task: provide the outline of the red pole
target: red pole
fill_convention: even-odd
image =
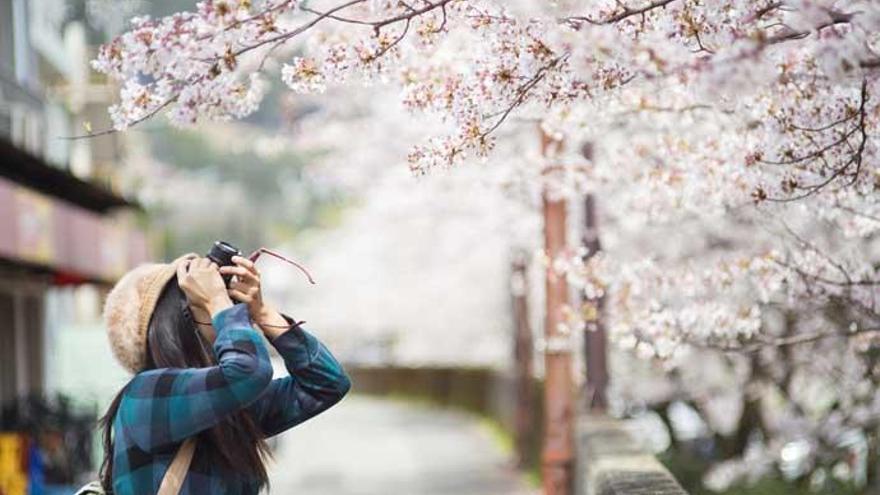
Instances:
[[[545,334],[546,346],[545,351],[544,442],[542,452],[542,475],[545,495],[570,495],[573,487],[572,469],[574,432],[573,427],[573,385],[571,359],[570,338],[560,327],[565,323],[563,309],[568,303],[568,286],[564,275],[556,274],[552,261],[564,254],[566,247],[566,205],[564,200],[552,198],[545,189],[543,196],[544,233],[545,251],[549,261],[545,274],[546,296]],[[542,151],[545,156],[562,144],[552,140],[546,134],[542,134]]]

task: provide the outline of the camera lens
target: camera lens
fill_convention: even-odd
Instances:
[[[224,241],[216,241],[209,252],[206,257],[218,265],[218,267],[234,265],[232,257],[237,255],[241,256],[242,254],[240,250],[232,245]],[[231,275],[225,275],[223,278],[227,286],[229,285],[231,279]]]
[[[239,249],[224,241],[216,241],[207,256],[210,259],[219,266],[233,265],[232,257],[238,255],[242,255]]]

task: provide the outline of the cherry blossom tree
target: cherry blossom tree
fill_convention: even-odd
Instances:
[[[790,445],[804,445],[806,467],[799,475],[828,472],[852,451],[843,446],[855,431],[876,452],[880,402],[875,399],[879,377],[876,347],[880,329],[877,235],[880,223],[878,152],[880,111],[880,4],[867,0],[616,0],[537,2],[477,0],[351,1],[205,0],[194,10],[159,19],[135,18],[130,29],[103,47],[93,66],[120,83],[120,101],[109,110],[117,131],[165,113],[176,126],[244,117],[258,108],[269,77],[279,77],[295,94],[316,93],[347,84],[392,86],[410,111],[440,120],[432,134],[411,144],[406,160],[416,175],[483,162],[500,185],[533,200],[542,189],[573,198],[590,191],[602,200],[605,251],[584,264],[581,251],[547,262],[590,296],[604,295],[615,342],[671,370],[685,370],[700,358],[718,360],[739,371],[741,409],[757,408],[746,433],[758,433],[734,452],[741,459],[780,459]],[[704,389],[690,379],[677,388],[707,414],[713,406]],[[548,157],[521,143],[534,141],[536,127],[564,144]],[[571,329],[590,324],[591,312],[572,308]],[[726,463],[714,479],[745,470]],[[590,160],[579,151],[585,142],[595,147]]]

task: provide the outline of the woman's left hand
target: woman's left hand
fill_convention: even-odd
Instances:
[[[228,294],[235,301],[248,304],[251,316],[255,318],[263,312],[263,300],[261,292],[261,285],[260,274],[252,261],[246,258],[239,256],[235,256],[231,259],[235,265],[223,266],[219,268],[221,275],[234,275],[235,277],[229,285]]]
[[[231,259],[235,265],[219,267],[220,273],[224,275],[234,275],[235,277],[231,283],[228,291],[229,295],[233,300],[247,304],[251,317],[267,337],[273,338],[287,329],[287,321],[275,310],[265,304],[262,296],[260,274],[252,260],[239,256],[235,256]]]

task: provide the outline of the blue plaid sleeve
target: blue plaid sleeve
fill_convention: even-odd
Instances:
[[[219,364],[213,367],[180,369],[170,368],[150,370],[136,375],[126,390],[119,411],[120,423],[137,446],[148,452],[166,448],[216,424],[230,414],[251,404],[266,390],[272,379],[272,369],[268,354],[260,333],[251,326],[247,305],[238,304],[217,314],[212,322],[217,333],[213,348]]]
[[[278,434],[322,412],[341,400],[351,388],[350,380],[340,364],[323,344],[311,334],[297,325],[271,341],[284,360],[289,376],[273,380],[260,398],[251,406],[251,410],[258,421],[264,434],[268,437]]]

